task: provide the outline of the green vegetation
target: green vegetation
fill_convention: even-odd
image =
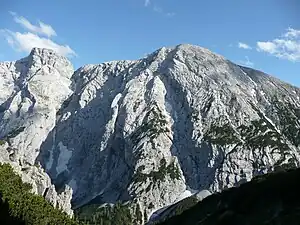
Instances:
[[[5,144],[7,142],[3,139],[0,139],[0,146]]]
[[[170,163],[167,167],[166,162],[166,161],[163,157],[160,161],[160,166],[158,170],[156,171],[152,171],[148,174],[143,173],[138,170],[133,179],[134,179],[135,182],[144,182],[148,179],[146,178],[153,179],[151,180],[155,183],[157,181],[163,181],[168,174],[171,178],[172,179],[179,179],[180,177],[180,171],[177,166],[176,167],[175,161]]]
[[[285,159],[285,153],[290,150],[287,141],[295,145],[296,147],[300,145],[300,110],[290,103],[284,103],[274,99],[272,104],[274,112],[272,114],[274,121],[278,121],[277,127],[281,130],[279,132],[259,110],[256,106],[252,104],[253,109],[257,112],[260,117],[260,119],[252,121],[249,125],[241,125],[235,129],[229,122],[221,126],[215,124],[220,124],[220,122],[212,125],[209,130],[204,136],[204,141],[221,146],[234,144],[246,147],[252,149],[262,149],[269,146],[273,151],[278,150],[283,154],[281,161],[282,163]]]
[[[174,216],[182,214],[185,211],[196,205],[198,203],[198,199],[194,196],[189,196],[191,197],[186,198],[175,204],[171,206],[167,209],[166,210],[167,213],[164,216],[164,212],[162,212],[162,218],[155,222],[153,225],[158,224]]]
[[[293,105],[289,102],[285,103],[282,103],[276,99],[272,102],[275,107],[276,112],[277,111],[276,115],[278,115],[279,124],[281,127],[282,132],[297,148],[300,144],[300,109]]]
[[[155,140],[160,134],[165,133],[170,131],[166,126],[167,125],[167,121],[165,117],[162,113],[157,104],[153,104],[155,105],[149,110],[145,116],[143,123],[131,136],[132,145],[136,146],[144,137],[149,137],[153,149],[155,149]],[[180,179],[180,172],[175,163],[175,162],[170,163],[167,167],[165,159],[160,160],[160,168],[156,171],[151,171],[148,175],[141,172],[143,169],[142,167],[138,168],[137,172],[133,178],[135,182],[145,182],[149,177],[154,182],[159,181],[163,181],[168,173],[172,179]],[[150,187],[146,188],[149,192]]]
[[[181,201],[180,202],[175,208],[175,210],[174,215],[171,216],[173,216],[183,214],[181,213],[192,207],[198,203],[198,199],[196,197],[192,196],[187,198],[186,198]]]
[[[133,217],[130,210],[129,206],[121,204],[120,202],[119,202],[114,205],[100,205],[96,204],[88,205],[82,207],[76,211],[79,220],[89,225],[133,225],[134,220],[132,219],[135,217],[135,221],[140,220],[142,216],[142,215],[138,206],[136,209],[136,215]]]
[[[233,128],[229,123],[227,123],[221,127],[218,126],[214,124],[210,127],[210,131],[204,136],[204,140],[210,142],[211,144],[222,145],[220,146],[227,145],[238,143],[240,142],[239,138],[238,138],[236,133]]]
[[[299,225],[300,217],[300,203],[299,199],[300,179],[300,169],[295,170],[284,170],[280,172],[268,174],[254,178],[253,180],[238,187],[228,189],[220,193],[214,194],[206,198],[181,214],[173,217],[160,225],[179,225],[183,224],[188,225],[267,225],[279,224],[277,225]]]
[[[140,224],[142,220],[142,213],[137,203],[135,209],[131,213],[130,206],[117,203],[113,206],[108,205],[100,207],[97,205],[90,205],[82,207],[76,211],[76,219],[72,219],[66,214],[60,210],[55,208],[41,196],[30,193],[32,188],[30,184],[23,183],[20,176],[15,173],[9,164],[0,164],[0,224],[18,225],[22,224],[35,225],[74,225],[84,224],[103,225],[129,225]]]
[[[275,130],[274,127],[270,127],[268,123],[267,124],[265,119],[259,119],[261,120],[252,121],[250,125],[248,127],[244,126],[241,126],[237,129],[240,130],[241,134],[246,146],[254,149],[255,148],[262,149],[268,146],[274,149],[278,149],[283,152],[290,149],[283,139],[282,135]]]
[[[1,210],[1,221],[10,221],[10,223],[4,223],[7,224],[35,224],[43,225],[54,224],[52,225],[61,224],[79,224],[74,220],[72,219],[60,210],[56,209],[41,196],[36,195],[31,193],[31,187],[28,183],[23,183],[19,175],[15,174],[13,170],[9,164],[0,165],[0,192]]]
[[[157,104],[155,104],[147,113],[144,120],[142,125],[131,135],[131,139],[132,143],[134,146],[138,144],[140,140],[142,140],[145,136],[149,137],[152,144],[152,147],[155,148],[155,144],[154,139],[158,137],[159,134],[164,133],[169,131],[170,130],[166,127],[167,123],[165,116],[162,113]]]
[[[212,125],[209,131],[204,137],[204,140],[209,142],[215,144],[222,146],[234,144],[242,144],[241,140],[243,140],[245,146],[251,148],[255,149],[256,148],[260,149],[264,148],[268,146],[275,149],[279,149],[283,151],[288,150],[288,146],[283,139],[281,134],[276,131],[269,123],[266,119],[262,118],[261,119],[252,121],[250,125],[246,126],[247,125],[242,125],[236,128],[238,132],[235,132],[232,126],[228,123],[222,126]]]

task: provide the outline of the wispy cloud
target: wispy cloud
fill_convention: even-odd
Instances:
[[[176,15],[175,14],[174,12],[170,12],[166,11],[160,6],[159,6],[156,4],[152,2],[154,1],[150,0],[145,0],[144,2],[144,6],[147,7],[149,7],[149,9],[151,5],[151,8],[154,12],[161,14],[162,14],[168,17],[172,17]]]
[[[176,14],[173,12],[169,12],[165,14],[166,16],[171,17],[175,16]]]
[[[250,60],[248,56],[245,56],[245,60],[240,60],[239,63],[245,66],[249,67],[253,67],[254,65],[255,64],[251,61]]]
[[[145,0],[144,4],[147,8],[151,3],[150,0]]]
[[[19,24],[25,28],[26,29],[34,33],[47,36],[48,37],[55,36],[57,35],[55,31],[51,26],[40,21],[38,21],[38,25],[34,25],[25,18],[21,16],[18,16],[15,12],[11,12],[10,10],[10,13],[13,17],[15,22]]]
[[[285,33],[278,38],[274,39],[270,41],[261,41],[257,42],[257,50],[260,52],[265,52],[278,58],[286,59],[293,62],[300,62],[300,30],[297,30],[292,28],[288,28]]]
[[[159,13],[163,13],[163,11],[161,7],[155,5],[153,8],[154,11]]]
[[[292,28],[289,27],[287,30],[287,31],[283,36],[287,38],[296,38],[300,37],[300,30],[296,30]]]
[[[20,16],[13,12],[9,12],[13,17],[15,22],[23,26],[23,28],[29,31],[25,32],[15,32],[8,29],[0,29],[0,33],[4,36],[7,42],[13,49],[17,51],[29,53],[34,47],[51,49],[62,55],[70,57],[77,56],[74,50],[69,47],[71,46],[65,45],[61,45],[57,43],[50,39],[51,36],[55,36],[57,35],[54,29],[50,25],[39,22],[39,26],[34,25],[25,18]]]
[[[252,47],[245,43],[241,42],[239,42],[238,45],[238,47],[244,49],[248,49],[248,50],[252,49]]]

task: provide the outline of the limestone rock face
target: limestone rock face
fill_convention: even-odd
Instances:
[[[215,192],[250,180],[253,176],[283,167],[299,166],[300,123],[299,102],[300,93],[299,89],[258,71],[236,65],[222,57],[198,46],[180,45],[173,48],[162,48],[142,59],[134,61],[116,61],[93,65],[83,66],[73,73],[71,64],[64,58],[46,49],[34,49],[29,57],[16,62],[0,64],[0,88],[5,91],[0,93],[0,136],[7,141],[1,157],[16,163],[22,168],[40,164],[52,180],[40,179],[36,184],[37,193],[47,187],[46,197],[54,204],[58,204],[63,208],[71,207],[68,200],[72,200],[72,206],[76,208],[92,201],[96,203],[114,203],[119,200],[132,202],[138,204],[144,218],[150,218],[152,213],[177,201],[187,190]],[[57,194],[52,184],[59,190],[66,190],[65,194]],[[65,204],[53,199],[56,194]],[[40,176],[37,170],[34,176]]]
[[[35,162],[40,150],[41,145],[48,135],[51,130],[55,127],[56,121],[56,113],[63,102],[72,92],[69,87],[71,84],[70,78],[74,72],[71,63],[66,59],[50,50],[36,48],[32,50],[31,54],[26,58],[13,62],[8,62],[0,63],[0,138],[4,144],[0,145],[1,155],[1,162],[9,162],[13,167],[21,176],[24,182],[32,184],[34,193],[43,195],[45,191],[52,188],[52,191],[47,194],[54,206],[58,202],[69,200],[69,203],[59,203],[62,209],[72,215],[72,211],[70,207],[70,201],[72,194],[69,190],[58,195],[51,185],[51,180],[47,173]],[[65,197],[66,194],[71,197]]]

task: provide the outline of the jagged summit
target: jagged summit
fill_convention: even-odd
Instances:
[[[52,54],[56,55],[60,55],[60,54],[56,52],[56,51],[52,49],[42,48],[34,47],[31,51],[29,55],[52,55]]]
[[[258,174],[265,173],[281,166],[299,166],[299,124],[300,90],[261,72],[237,65],[206,49],[197,46],[184,44],[169,48],[162,48],[144,58],[133,61],[116,61],[84,66],[74,72],[71,63],[65,58],[49,50],[34,49],[26,60],[0,64],[0,137],[5,143],[0,149],[0,160],[12,162],[18,169],[33,168],[39,163],[44,171],[38,176],[34,173],[20,172],[37,185],[38,193],[43,194],[51,184],[48,175],[57,190],[66,189],[68,194],[62,195],[68,200],[72,199],[73,209],[92,202],[96,204],[113,203],[120,201],[127,202],[133,211],[138,211],[143,215],[139,223],[144,223],[152,213],[189,195],[205,190],[216,192],[249,180]],[[46,177],[47,183],[40,184],[40,177]],[[58,194],[51,188],[52,196]],[[67,203],[62,208],[71,209]]]

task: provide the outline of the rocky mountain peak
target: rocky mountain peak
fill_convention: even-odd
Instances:
[[[49,73],[45,73],[45,75],[54,73],[66,78],[70,79],[74,71],[73,66],[69,60],[65,57],[60,55],[53,50],[49,49],[37,48],[33,48],[28,57],[28,61],[29,61],[32,72],[34,72],[38,69],[42,68],[47,69]]]

